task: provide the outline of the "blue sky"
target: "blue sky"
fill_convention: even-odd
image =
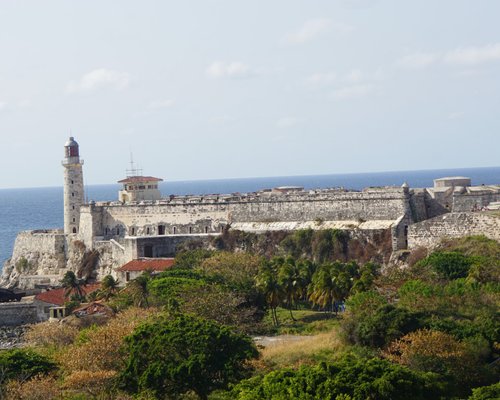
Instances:
[[[500,1],[426,0],[410,2],[382,0],[297,0],[69,1],[0,1],[0,187],[56,186],[62,183],[62,146],[71,132],[80,143],[87,184],[112,183],[123,177],[131,152],[146,174],[176,180],[492,166],[499,166],[500,132]]]

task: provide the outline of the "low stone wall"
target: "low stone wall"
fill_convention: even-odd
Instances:
[[[18,302],[16,303],[0,303],[0,326],[17,326],[21,325],[32,324],[38,322],[37,315],[37,310],[33,303]]]
[[[410,249],[421,246],[430,248],[435,247],[444,238],[454,238],[475,235],[484,235],[492,239],[500,240],[500,216],[492,213],[478,212],[470,213],[450,213],[408,226],[408,246]]]

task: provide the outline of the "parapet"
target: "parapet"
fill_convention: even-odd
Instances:
[[[434,188],[441,188],[462,187],[466,187],[471,186],[471,178],[466,177],[462,177],[456,176],[458,177],[447,177],[439,178],[434,180]]]

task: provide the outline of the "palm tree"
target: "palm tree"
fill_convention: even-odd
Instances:
[[[150,279],[149,274],[144,273],[128,283],[125,290],[131,294],[134,305],[141,307],[149,307],[148,298],[149,294],[148,283]]]
[[[312,278],[312,281],[309,287],[309,299],[315,304],[323,308],[327,308],[328,310],[332,311],[334,307],[334,303],[341,295],[341,288],[339,285],[337,274],[337,269],[335,265],[329,263],[322,265],[317,269]]]
[[[73,294],[75,294],[77,298],[81,301],[85,298],[84,294],[82,286],[83,286],[83,280],[78,279],[73,271],[67,271],[63,278],[60,282],[63,288],[65,288],[65,297],[68,298]]]
[[[296,321],[292,312],[292,307],[296,305],[297,301],[301,296],[306,287],[305,283],[304,274],[300,264],[296,263],[295,259],[289,257],[285,260],[279,259],[284,262],[278,266],[278,281],[283,290],[285,303],[287,304],[292,320]]]
[[[278,327],[279,323],[276,311],[277,306],[279,305],[283,297],[283,290],[281,286],[278,281],[276,271],[269,264],[263,266],[260,271],[256,278],[256,285],[259,290],[264,294],[267,303],[271,310],[274,325]]]
[[[102,279],[101,284],[101,289],[99,295],[99,297],[103,298],[107,301],[108,301],[110,297],[114,296],[117,293],[118,289],[119,281],[114,279],[114,277],[110,275],[107,275]]]

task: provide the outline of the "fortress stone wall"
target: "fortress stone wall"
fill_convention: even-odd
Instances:
[[[484,235],[492,239],[500,240],[500,215],[491,213],[475,212],[466,213],[462,212],[460,213],[450,213],[417,223],[409,226],[408,235],[408,245],[409,249],[415,248],[420,246],[432,248],[436,246],[443,238],[455,238],[473,235]]]
[[[84,241],[90,245],[95,237],[109,238],[113,237],[186,234],[217,234],[227,225],[242,223],[294,222],[315,221],[347,221],[394,220],[406,214],[411,219],[409,202],[410,194],[403,188],[379,188],[366,190],[359,192],[338,190],[305,192],[289,194],[271,195],[264,192],[243,196],[231,196],[175,197],[150,204],[135,205],[109,204],[83,206],[80,232]]]
[[[500,187],[489,186],[485,187],[480,186],[478,187],[469,188],[464,194],[455,194],[453,197],[453,212],[469,212],[479,210],[494,202],[500,202]]]

